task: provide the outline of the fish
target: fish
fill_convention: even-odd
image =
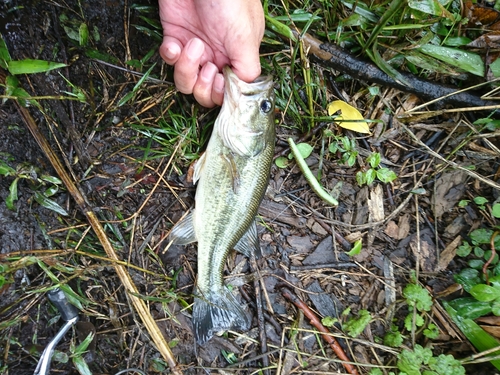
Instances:
[[[223,70],[225,82],[224,99],[205,153],[198,160],[194,168],[193,182],[197,182],[194,209],[173,227],[168,237],[171,244],[182,245],[198,242],[197,262],[198,266],[192,314],[193,332],[198,344],[203,345],[217,333],[231,329],[242,331],[248,331],[251,325],[251,318],[223,282],[223,268],[229,252],[233,249],[249,257],[259,257],[261,252],[256,225],[256,215],[268,185],[274,152],[275,136],[274,110],[275,104],[273,76],[261,76],[251,83],[241,81],[227,65]]]

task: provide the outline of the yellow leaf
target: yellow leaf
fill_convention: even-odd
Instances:
[[[347,129],[352,130],[357,132],[370,134],[369,126],[368,125],[361,114],[358,110],[347,103],[341,100],[337,100],[332,102],[328,105],[328,114],[331,116],[340,110],[340,114],[336,117],[335,121],[338,121],[340,126]]]

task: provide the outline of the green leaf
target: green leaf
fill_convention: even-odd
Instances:
[[[370,169],[365,172],[366,183],[367,185],[371,185],[374,181],[377,176],[377,171],[373,169]]]
[[[6,204],[7,208],[13,211],[17,211],[16,210],[14,203],[18,198],[17,193],[18,189],[17,188],[19,177],[16,177],[9,187],[9,194],[7,198],[6,199]]]
[[[443,61],[452,66],[455,66],[472,74],[483,77],[485,73],[483,61],[479,55],[475,53],[463,51],[458,49],[430,44],[427,44],[420,47],[419,50],[439,60]]]
[[[491,306],[491,313],[495,315],[496,316],[500,316],[500,302],[496,301],[494,301]],[[484,315],[486,315],[485,313]]]
[[[477,229],[472,232],[471,231],[470,237],[474,242],[476,244],[489,244],[493,232],[491,229],[487,229],[481,228],[483,229]]]
[[[465,375],[465,368],[462,366],[460,361],[456,359],[451,355],[440,354],[437,358],[433,358],[429,363],[429,367],[433,370],[439,375]]]
[[[295,42],[296,42],[296,39],[290,27],[272,17],[267,14],[265,16],[267,27],[271,30]]]
[[[459,207],[462,208],[467,206],[468,204],[469,202],[470,204],[470,200],[460,200],[458,204]]]
[[[478,196],[473,199],[476,204],[479,205],[483,205],[489,202],[488,201],[486,198],[485,198],[481,196]]]
[[[307,143],[300,143],[296,145],[299,151],[301,156],[305,159],[310,156],[313,150],[313,147]],[[293,154],[289,156],[290,159],[293,158]]]
[[[329,316],[325,316],[327,317],[322,318],[321,322],[325,327],[330,328],[334,326],[334,324],[338,322],[339,320],[336,318]]]
[[[363,186],[366,182],[366,174],[364,172],[360,171],[359,170],[356,174],[356,180],[359,186]]]
[[[371,314],[366,310],[360,310],[357,318],[353,318],[348,321],[343,325],[343,329],[346,330],[351,337],[356,337],[360,335],[372,319]]]
[[[488,66],[490,67],[492,74],[493,72],[494,77],[500,77],[500,59],[498,58]]]
[[[56,202],[48,198],[38,191],[34,193],[34,198],[37,203],[46,208],[58,213],[59,214],[64,216],[68,216],[69,214]]]
[[[379,166],[381,159],[380,153],[374,152],[367,157],[366,161],[370,164],[372,168],[376,168]]]
[[[492,216],[494,216],[496,218],[500,218],[500,203],[497,203],[493,205],[492,210]]]
[[[489,315],[492,311],[492,305],[488,302],[483,302],[479,301],[472,297],[464,297],[462,298],[458,298],[450,302],[450,306],[457,311],[458,314],[464,318],[471,319],[476,319],[482,316]]]
[[[13,75],[39,73],[46,72],[63,67],[68,66],[63,63],[52,62],[43,60],[23,59],[18,61],[14,60],[9,63],[8,68],[9,72]]]
[[[457,314],[457,312],[445,301],[443,301],[444,306],[453,321],[476,348],[480,352],[495,348],[499,346],[500,342],[486,332],[471,319],[466,319]],[[500,371],[500,359],[489,361]],[[496,356],[500,355],[500,350],[494,353],[490,353],[491,356]]]
[[[482,269],[483,266],[485,262],[483,260],[477,259],[472,259],[473,260],[469,260],[467,263],[469,266],[470,267],[474,269]]]
[[[423,364],[427,364],[432,356],[432,352],[430,348],[424,348],[417,344],[413,351],[405,349],[398,355],[398,361],[397,366],[399,370],[409,375],[421,375],[420,369]]]
[[[484,284],[479,284],[477,285],[476,285],[470,289],[469,293],[479,301],[482,301],[487,302],[492,301],[500,297],[500,289]]]
[[[2,160],[0,160],[0,175],[6,176],[10,176],[15,174],[15,170],[8,165]]]
[[[41,175],[40,178],[41,180],[49,182],[56,185],[62,185],[62,181],[58,178],[53,176],[47,175]]]
[[[404,86],[411,87],[411,86],[407,79],[398,71],[382,58],[377,48],[377,44],[375,41],[373,44],[373,51],[366,50],[366,52],[379,68],[387,74],[396,81]]]
[[[282,157],[278,157],[275,161],[276,166],[280,168],[285,168],[289,165],[289,161],[287,157],[281,156]]]
[[[406,330],[411,331],[412,331],[413,325],[415,325],[415,327],[422,327],[425,323],[424,319],[421,315],[417,314],[415,314],[415,319],[413,319],[414,316],[412,312],[405,317],[404,324]]]
[[[439,330],[437,326],[434,324],[432,323],[431,322],[423,332],[424,336],[428,338],[433,340],[439,337]]]
[[[392,326],[391,331],[387,333],[384,337],[383,341],[384,345],[390,346],[393,347],[399,347],[403,344],[404,338],[402,334],[397,330],[397,326]]]
[[[453,17],[450,12],[445,9],[441,3],[437,0],[408,0],[408,6],[411,8],[424,13],[429,14],[436,16],[450,18],[448,19],[453,20]]]
[[[410,283],[405,287],[403,291],[403,295],[406,299],[409,306],[416,307],[418,311],[429,311],[432,307],[432,299],[427,289],[424,288],[419,285]]]
[[[77,356],[72,359],[73,363],[80,375],[92,375],[92,373],[90,369],[85,361],[82,356]]]
[[[11,57],[5,42],[1,34],[0,35],[0,67],[4,69],[8,69],[8,66],[11,60]]]
[[[469,38],[464,36],[459,36],[455,37],[450,37],[446,38],[445,42],[444,42],[447,46],[456,47],[464,46],[468,44],[473,41]]]
[[[465,257],[469,255],[471,253],[472,249],[472,248],[469,243],[464,241],[462,245],[458,247],[456,254],[461,257]]]
[[[393,181],[397,178],[397,175],[391,170],[387,168],[379,168],[376,173],[379,180],[384,183],[389,183]]]
[[[79,42],[80,46],[85,46],[88,44],[89,34],[88,26],[84,23],[82,23],[79,28]]]
[[[360,239],[355,242],[353,247],[350,251],[346,253],[349,256],[353,256],[357,255],[361,252],[362,246],[362,239]]]
[[[135,94],[143,83],[149,76],[154,67],[155,67],[156,63],[150,67],[147,71],[139,80],[134,87],[131,92],[127,93],[123,98],[122,97],[118,103],[118,107],[122,106],[130,100]]]

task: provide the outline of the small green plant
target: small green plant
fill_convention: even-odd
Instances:
[[[404,347],[397,357],[397,366],[399,370],[399,375],[458,375],[465,374],[465,370],[460,361],[449,355],[440,354],[439,356],[434,356],[431,347],[423,347],[416,343],[412,349],[403,346],[406,337],[396,325],[392,325],[383,340],[384,344],[393,347]],[[426,321],[426,316],[433,306],[432,298],[428,290],[413,281],[404,288],[402,293],[408,307],[408,313],[404,321],[404,331],[413,332],[417,329],[427,338],[431,340],[436,339],[439,333],[438,327],[434,324]],[[376,375],[381,374],[381,369],[375,369],[370,372],[371,375]],[[389,372],[390,375],[395,375],[395,372]]]
[[[355,140],[350,138],[346,136],[336,136],[330,131],[326,131],[325,136],[334,138],[333,139],[329,146],[329,150],[332,154],[340,153],[340,162],[350,167],[354,166],[358,153],[356,150],[356,144]]]
[[[358,316],[349,320],[343,324],[343,329],[347,332],[350,337],[356,337],[360,335],[371,321],[372,317],[369,311],[363,309],[359,311]]]
[[[384,183],[389,183],[395,180],[397,176],[393,171],[388,168],[380,167],[380,163],[381,159],[380,153],[374,152],[365,160],[370,164],[371,168],[365,171],[360,171],[356,173],[356,179],[359,185],[362,186],[365,184],[370,185],[377,178]]]
[[[62,181],[55,177],[43,174],[39,176],[39,169],[32,165],[27,163],[18,164],[15,169],[11,167],[4,161],[0,159],[0,176],[13,177],[14,179],[9,187],[9,194],[5,200],[7,208],[14,211],[16,210],[15,203],[18,199],[18,185],[20,180],[26,180],[31,183],[33,191],[33,199],[42,206],[67,217],[68,213],[57,203],[49,198],[57,193],[60,189],[62,185]]]

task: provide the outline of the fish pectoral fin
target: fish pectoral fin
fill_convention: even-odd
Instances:
[[[193,216],[194,210],[187,214],[181,221],[177,222],[171,231],[168,237],[172,244],[179,245],[186,245],[193,242],[196,242],[197,240],[194,229],[193,220]]]
[[[200,177],[205,163],[206,157],[206,152],[204,152],[201,156],[196,162],[194,166],[193,180],[193,184],[196,184]]]
[[[232,180],[232,185],[234,194],[237,194],[240,184],[240,177],[239,173],[237,169],[236,163],[234,159],[234,156],[230,153],[228,154],[224,153],[223,152],[222,157],[226,164],[231,178]]]
[[[252,257],[252,253],[258,259],[261,255],[260,242],[257,235],[256,223],[253,219],[252,223],[247,231],[235,246],[234,249],[239,252],[248,257]]]

